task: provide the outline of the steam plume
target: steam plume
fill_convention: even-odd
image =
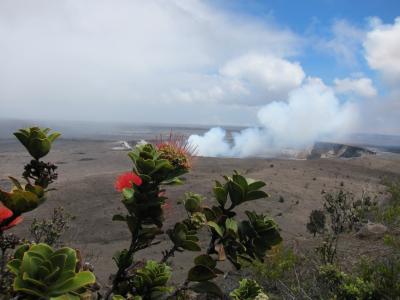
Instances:
[[[357,107],[354,103],[348,102],[342,103],[335,95],[333,89],[327,86],[319,78],[308,78],[302,86],[290,92],[286,102],[274,101],[262,107],[257,114],[260,126],[245,129],[239,132],[232,133],[232,140],[228,142],[228,137],[226,131],[220,128],[213,128],[203,135],[193,135],[189,136],[189,142],[197,146],[198,154],[202,156],[232,156],[236,157],[257,156],[271,156],[285,149],[303,149],[312,145],[316,140],[329,138],[333,139],[341,136],[350,131],[357,122]]]

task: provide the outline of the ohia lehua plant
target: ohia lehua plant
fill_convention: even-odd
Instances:
[[[48,169],[44,169],[35,169],[35,174],[37,180],[33,183],[30,182],[28,177],[24,176],[28,184],[25,185],[19,182],[16,178],[10,177],[13,187],[9,193],[1,189],[0,190],[0,202],[13,212],[13,217],[1,223],[13,222],[13,218],[17,218],[22,214],[30,211],[36,208],[45,201],[45,194],[47,186],[57,177],[52,174],[48,174]],[[56,132],[49,134],[51,129],[48,128],[42,129],[38,127],[30,127],[32,128],[21,129],[13,134],[17,137],[17,138],[26,148],[37,164],[43,164],[52,170],[56,169],[56,166],[52,164],[47,164],[37,161],[49,153],[53,141],[60,136],[60,133]],[[30,164],[25,166],[25,173],[31,175],[32,165]],[[40,180],[44,178],[49,179],[48,176],[54,176],[49,180]],[[41,181],[45,184],[40,184]]]
[[[123,300],[127,299],[142,300],[150,300],[165,299],[165,295],[169,294],[174,288],[167,286],[167,282],[168,282],[171,276],[171,268],[165,264],[156,262],[152,260],[148,260],[144,266],[135,270],[135,273],[130,280],[129,285],[133,287],[134,291],[134,295],[129,292],[127,294],[127,298],[120,295],[114,295],[112,299],[115,300]]]
[[[246,178],[235,171],[231,177],[224,176],[225,182],[223,183],[216,181],[214,188],[214,196],[218,203],[210,208],[204,208],[203,210],[208,222],[207,223],[212,232],[212,243],[208,250],[209,254],[216,253],[217,251],[222,252],[237,268],[241,267],[240,259],[250,260],[257,259],[262,260],[268,250],[273,246],[279,244],[282,240],[276,223],[271,219],[263,215],[247,211],[246,213],[248,220],[238,222],[235,218],[236,214],[233,209],[239,205],[246,202],[269,197],[266,193],[260,189],[265,186],[264,182]]]
[[[209,293],[223,298],[223,293],[213,279],[224,273],[217,268],[217,261],[228,258],[237,268],[241,268],[241,258],[249,260],[262,259],[270,248],[280,242],[281,238],[276,224],[270,219],[263,215],[250,212],[246,212],[248,219],[240,222],[235,219],[236,215],[235,208],[243,203],[268,197],[261,189],[265,186],[264,182],[246,178],[235,171],[231,177],[224,176],[225,182],[216,182],[213,192],[217,203],[210,207],[204,205],[205,197],[194,193],[186,193],[182,203],[187,213],[187,218],[178,222],[171,228],[166,231],[172,243],[172,249],[163,252],[162,263],[150,262],[143,268],[138,267],[141,263],[134,260],[134,253],[151,245],[156,235],[163,233],[163,210],[166,199],[164,185],[183,183],[181,176],[188,172],[191,165],[190,157],[186,152],[185,148],[170,142],[166,142],[155,145],[149,144],[139,144],[128,154],[133,162],[133,171],[119,177],[116,186],[123,196],[122,202],[127,210],[127,215],[115,215],[114,220],[126,222],[131,233],[131,246],[119,252],[113,257],[119,269],[115,276],[110,294],[114,294],[114,299],[155,299],[168,297],[169,290],[166,286],[166,281],[159,285],[154,285],[156,273],[165,274],[162,278],[168,280],[167,272],[164,263],[178,251],[202,251],[197,234],[201,227],[207,227],[212,236],[206,253],[198,255],[194,260],[194,265],[189,271],[184,287],[200,293]]]
[[[95,275],[89,271],[76,271],[77,263],[77,258],[76,251],[70,248],[63,248],[55,250],[46,244],[42,244],[24,245],[17,249],[13,259],[8,263],[8,267],[15,276],[13,287],[14,291],[20,293],[38,298],[49,299],[67,295],[72,297],[79,295],[82,289],[91,284],[95,283]]]
[[[136,295],[140,295],[141,299],[150,299],[154,300],[159,299],[164,299],[166,294],[172,292],[173,288],[166,285],[171,276],[171,268],[165,264],[156,262],[152,260],[148,260],[143,268],[136,270],[135,275],[132,279],[132,284],[135,290]]]
[[[131,243],[129,248],[118,252],[114,257],[118,270],[113,282],[112,292],[126,295],[129,290],[138,289],[132,285],[132,281],[127,280],[130,276],[127,271],[129,266],[134,262],[133,257],[134,253],[149,246],[156,235],[162,233],[161,229],[164,220],[163,207],[167,199],[165,195],[165,191],[161,186],[182,183],[180,176],[188,172],[190,167],[189,160],[189,153],[185,153],[184,148],[180,148],[170,140],[158,145],[154,145],[145,143],[136,145],[130,153],[128,154],[133,163],[133,170],[123,176],[118,178],[116,186],[117,190],[121,192],[123,197],[122,202],[127,210],[127,214],[124,215],[120,214],[114,216],[112,220],[126,222],[131,234]],[[187,159],[182,158],[186,155]]]
[[[225,182],[216,181],[213,191],[217,204],[210,207],[202,205],[204,197],[193,193],[187,193],[183,203],[189,217],[184,224],[191,224],[193,217],[203,214],[205,218],[205,224],[211,232],[211,239],[206,253],[196,257],[194,261],[195,266],[189,270],[187,280],[191,289],[200,293],[207,293],[220,297],[224,296],[218,285],[212,280],[222,273],[217,267],[217,261],[228,259],[237,269],[241,269],[242,261],[263,260],[268,250],[282,241],[278,227],[273,220],[262,214],[246,211],[247,220],[237,220],[234,209],[242,203],[268,197],[268,195],[260,189],[265,186],[264,182],[244,177],[235,171],[232,176],[224,176]],[[174,234],[179,237],[185,237],[184,233]],[[251,283],[242,284],[246,286]],[[170,236],[174,243],[174,239]],[[247,299],[255,299],[250,297]]]
[[[10,192],[6,192],[0,189],[0,201],[16,215],[20,215],[23,213],[29,212],[37,207],[45,201],[45,191],[42,186],[28,184],[24,186],[15,179],[11,178],[14,184],[14,188]]]
[[[164,190],[160,188],[160,185],[174,184],[182,181],[178,177],[188,172],[188,170],[185,165],[173,164],[173,158],[170,156],[164,159],[162,154],[153,144],[143,144],[135,147],[129,154],[133,162],[133,171],[141,178],[141,185],[134,185],[130,188],[123,190],[123,202],[128,211],[132,214],[140,218],[141,222],[148,224],[154,224],[160,227],[162,226],[163,214],[162,206],[167,198],[163,196]]]
[[[56,132],[49,134],[51,129],[47,128],[31,127],[32,128],[21,129],[14,134],[20,142],[21,142],[31,155],[33,157],[37,160],[47,155],[51,149],[52,143],[56,139],[60,136],[60,133]]]

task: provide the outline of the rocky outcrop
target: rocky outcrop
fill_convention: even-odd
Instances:
[[[314,146],[307,158],[307,159],[330,158],[349,158],[360,157],[364,155],[372,155],[376,154],[375,152],[362,147],[342,144],[336,143],[320,142],[316,142]]]
[[[365,239],[379,239],[383,238],[387,231],[388,230],[386,226],[382,224],[378,223],[373,223],[369,222],[362,227],[360,229],[357,233],[356,235],[358,238]]]

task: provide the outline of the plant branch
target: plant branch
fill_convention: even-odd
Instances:
[[[169,298],[170,299],[176,299],[179,293],[181,292],[189,289],[188,286],[190,282],[188,279],[186,279],[183,284],[180,285]]]
[[[161,263],[166,263],[170,257],[173,257],[175,253],[178,248],[174,245],[172,248],[163,252],[163,258],[161,259]]]

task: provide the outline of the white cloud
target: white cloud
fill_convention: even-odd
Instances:
[[[214,1],[188,0],[58,0],[0,0],[0,117],[100,120],[119,120],[141,122],[185,123],[254,124],[257,119],[256,111],[261,105],[272,104],[266,112],[276,109],[279,114],[283,111],[296,119],[295,100],[291,101],[293,91],[306,90],[304,80],[305,72],[294,57],[301,52],[305,40],[290,30],[268,21],[223,10],[220,6],[213,6]],[[364,44],[366,57],[370,66],[396,83],[400,77],[399,48],[399,18],[392,24],[386,25],[374,18]],[[357,64],[361,41],[366,33],[345,20],[339,20],[333,24],[333,38],[322,43],[322,47],[347,64]],[[374,98],[375,88],[368,78],[349,78],[337,79],[335,90],[339,93],[351,93]],[[380,119],[384,120],[385,113],[394,113],[396,99],[380,102],[376,96],[376,107],[367,115],[372,116],[378,104],[382,103]],[[300,101],[306,107],[298,109],[300,115],[308,110],[313,121],[314,100]],[[257,137],[257,132],[251,128],[245,136]],[[288,121],[285,117],[273,119],[276,124]],[[240,136],[235,137],[239,145]],[[308,59],[307,53],[301,57]]]
[[[328,40],[321,40],[317,45],[317,46],[331,54],[335,56],[338,62],[339,63],[348,65],[353,66],[358,65],[359,61],[358,60],[360,48],[363,39],[365,35],[364,31],[345,20],[341,19],[334,22],[332,28],[332,33],[333,37]]]
[[[202,83],[195,88],[185,90],[181,89],[173,91],[175,97],[185,102],[206,102],[251,105],[258,105],[267,103],[274,100],[280,100],[285,99],[290,91],[300,86],[305,77],[305,73],[299,63],[290,61],[276,56],[256,54],[253,53],[241,56],[225,63],[220,69],[218,75],[209,76],[205,76],[199,81]]]
[[[118,119],[125,115],[128,109],[132,112],[127,120],[150,121],[160,120],[174,122],[180,114],[166,116],[156,110],[148,117],[138,111],[138,104],[142,110],[161,102],[176,103],[176,92],[184,91],[182,97],[190,101],[193,96],[185,91],[198,91],[196,101],[206,101],[210,98],[226,99],[226,95],[242,94],[245,90],[239,81],[221,79],[217,70],[226,63],[249,53],[258,52],[273,56],[288,57],[298,52],[301,41],[297,35],[272,23],[266,24],[251,18],[241,17],[214,7],[206,2],[195,0],[176,0],[172,1],[150,0],[145,1],[137,0],[84,0],[40,0],[33,2],[21,0],[1,0],[0,5],[0,89],[1,115],[19,117],[52,116],[56,118],[105,118]],[[14,111],[14,104],[25,107],[30,110]],[[193,110],[192,117],[196,122],[197,111]],[[45,106],[47,113],[41,112]],[[208,91],[202,96],[204,90]]]
[[[400,109],[400,91],[392,91],[387,95],[379,97],[375,97],[368,99],[362,103],[364,105],[360,105],[360,112],[363,116],[362,121],[357,129],[359,132],[376,133],[384,134],[399,135],[400,129],[399,115]]]
[[[380,20],[376,18],[373,18],[371,24],[372,30],[368,32],[364,42],[365,56],[368,63],[371,68],[382,73],[385,79],[392,83],[400,82],[400,17],[397,17],[393,24],[382,24]]]
[[[302,82],[305,77],[305,73],[299,63],[290,61],[274,56],[269,56],[254,54],[249,54],[230,61],[223,66],[220,71],[220,74],[226,77],[246,82],[248,86],[254,87],[262,93],[263,102],[285,98],[287,96],[288,92],[301,85]]]
[[[335,91],[339,94],[354,94],[363,97],[373,97],[377,95],[377,92],[375,88],[371,79],[364,77],[359,78],[349,78],[337,79],[339,78],[334,79]]]

